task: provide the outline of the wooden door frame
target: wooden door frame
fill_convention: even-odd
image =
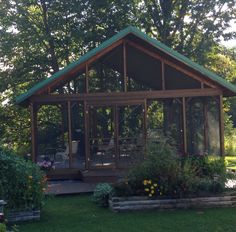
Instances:
[[[85,147],[86,155],[86,169],[108,169],[113,168],[117,169],[120,168],[118,164],[118,151],[119,147],[118,140],[119,131],[118,124],[118,110],[117,110],[119,106],[141,105],[143,110],[143,115],[142,113],[143,121],[143,130],[144,138],[146,138],[146,114],[147,116],[146,99],[141,98],[143,99],[127,100],[122,101],[120,100],[109,102],[103,100],[105,99],[99,99],[91,101],[86,101],[85,108],[85,124],[86,131],[85,136],[86,144],[85,142],[86,149]],[[108,166],[109,167],[104,166],[98,167],[92,167],[90,161],[91,163],[90,144],[89,131],[90,127],[90,123],[89,121],[90,113],[89,109],[91,106],[96,107],[109,107],[114,110],[113,111],[114,132],[115,150],[114,165]]]

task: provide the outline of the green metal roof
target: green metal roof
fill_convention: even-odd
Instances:
[[[111,45],[115,42],[123,38],[129,34],[132,34],[143,40],[162,51],[197,71],[206,76],[213,81],[219,84],[231,92],[232,92],[232,95],[236,94],[236,86],[232,84],[216,74],[212,72],[192,61],[188,58],[175,51],[169,47],[162,43],[150,37],[133,26],[129,26],[101,44],[97,47],[88,52],[78,60],[72,63],[61,70],[54,74],[50,77],[40,82],[34,86],[26,92],[16,98],[16,104],[20,104],[22,103],[43,88],[54,81],[62,76],[72,70],[79,65],[87,61],[92,57],[103,50]]]

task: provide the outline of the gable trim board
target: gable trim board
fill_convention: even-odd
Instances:
[[[230,83],[221,77],[214,73],[210,71],[177,52],[160,42],[150,37],[144,33],[137,29],[131,26],[129,26],[101,44],[97,47],[91,50],[84,55],[78,60],[65,67],[61,70],[54,74],[50,77],[42,81],[35,85],[30,89],[26,92],[16,98],[16,104],[22,104],[33,95],[38,93],[41,90],[70,72],[71,72],[79,66],[84,64],[92,58],[100,53],[105,49],[110,48],[111,51],[117,44],[121,44],[123,42],[122,39],[129,34],[132,34],[144,41],[182,63],[206,77],[210,80],[226,89],[227,93],[223,94],[226,96],[236,96],[236,86]]]

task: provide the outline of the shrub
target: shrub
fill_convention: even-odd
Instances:
[[[112,194],[113,192],[113,188],[110,184],[106,183],[101,183],[97,185],[94,191],[93,196],[94,201],[101,206],[106,207],[108,206],[108,202],[109,198]]]
[[[225,188],[226,176],[226,170],[224,161],[221,157],[211,156],[198,156],[180,157],[172,144],[168,142],[168,139],[164,139],[158,142],[152,142],[148,147],[148,152],[146,160],[137,166],[131,169],[127,177],[126,182],[129,184],[121,183],[114,186],[116,194],[120,196],[127,196],[129,193],[133,195],[140,195],[157,196],[164,195],[178,197],[183,197],[193,195],[222,192]],[[156,183],[156,187],[148,184],[149,182]],[[147,186],[143,186],[145,182]]]
[[[159,184],[159,189],[163,194],[168,195],[172,194],[174,192],[175,188],[178,184],[178,178],[181,167],[180,163],[178,159],[178,156],[174,148],[169,144],[167,140],[164,140],[158,143],[150,143],[148,147],[148,154],[146,160],[140,165],[133,168],[128,175],[129,182],[136,195],[145,195],[145,192],[143,188],[143,180],[151,180]]]
[[[7,203],[6,207],[11,210],[32,209],[37,209],[41,207],[44,197],[44,193],[46,182],[45,176],[38,166],[34,164],[30,161],[27,161],[20,157],[16,155],[11,151],[7,151],[0,148],[0,199],[4,199]]]
[[[114,184],[113,186],[114,190],[114,195],[119,196],[117,197],[130,196],[134,195],[134,193],[128,181],[126,180],[123,180],[119,181],[120,182]]]
[[[6,225],[2,223],[0,223],[0,232],[6,232],[7,230]]]

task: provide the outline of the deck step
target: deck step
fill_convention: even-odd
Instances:
[[[58,169],[54,170],[50,170],[48,173],[47,171],[47,178],[50,180],[82,180],[83,178],[81,171],[77,169]]]
[[[122,170],[110,169],[108,170],[90,170],[84,171],[82,172],[83,180],[84,182],[89,183],[114,183],[118,181],[120,179],[125,175],[125,172]]]

